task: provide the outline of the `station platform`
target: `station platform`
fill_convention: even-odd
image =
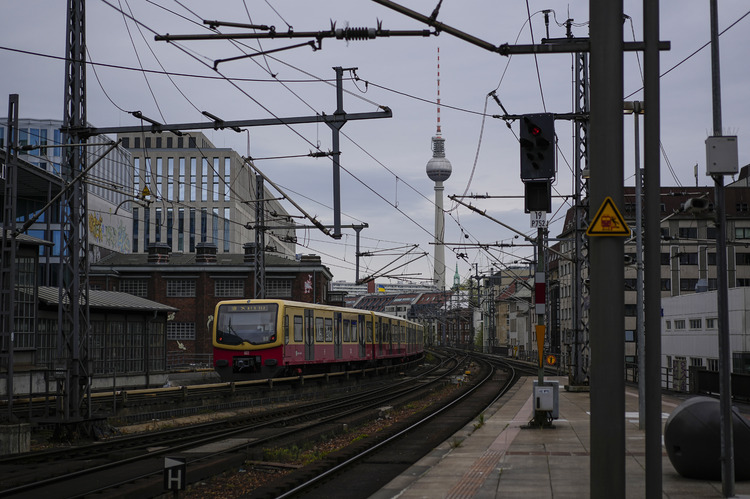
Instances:
[[[520,383],[485,412],[483,424],[471,423],[373,495],[370,499],[503,498],[590,498],[590,433],[589,420],[590,392],[565,391],[566,378],[546,377],[545,380],[558,380],[560,384],[559,397],[559,418],[553,422],[555,429],[522,429],[533,417],[532,390],[534,377],[528,377]],[[626,387],[626,492],[628,498],[645,498],[645,431],[638,429],[638,393],[636,388]],[[663,498],[723,498],[721,481],[703,481],[684,478],[675,471],[664,449],[662,467]],[[683,400],[662,395],[662,423]],[[735,482],[735,497],[750,497],[750,481]]]

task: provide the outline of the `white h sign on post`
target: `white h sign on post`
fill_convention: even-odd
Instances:
[[[164,468],[164,489],[176,491],[185,489],[186,481],[186,458],[174,457],[165,457]]]

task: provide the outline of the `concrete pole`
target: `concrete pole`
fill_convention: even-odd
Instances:
[[[625,464],[624,304],[624,242],[622,237],[599,236],[590,238],[590,292],[591,398],[590,434],[591,438],[590,471],[590,497],[626,498]],[[607,197],[611,197],[616,206],[623,206],[623,118],[622,114],[623,74],[623,0],[608,1],[590,0],[590,87],[591,103],[589,136],[590,192],[590,219],[592,219]]]
[[[731,352],[728,322],[728,291],[726,237],[727,226],[725,204],[725,194],[724,179],[722,174],[713,175],[715,186],[715,204],[717,231],[717,310],[719,345],[720,428],[721,444],[721,464],[722,490],[726,498],[734,496],[735,485],[732,411],[731,404]],[[710,0],[711,58],[712,80],[713,136],[722,136],[719,38],[718,23],[718,0]]]
[[[444,219],[443,196],[444,187],[442,181],[435,181],[435,228],[434,261],[434,272],[433,279],[434,285],[440,289],[444,289],[445,285],[445,278],[446,270],[445,266],[444,241]]]
[[[643,0],[644,24],[644,102],[649,111],[645,114],[644,123],[645,244],[644,253],[645,268],[650,271],[644,275],[645,311],[645,376],[646,380],[645,395],[646,443],[646,498],[657,499],[662,497],[662,459],[661,350],[660,224],[660,60],[658,45],[659,41],[659,1]]]

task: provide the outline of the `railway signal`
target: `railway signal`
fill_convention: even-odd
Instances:
[[[520,140],[521,178],[524,182],[528,180],[547,180],[555,177],[554,120],[552,113],[542,113],[538,114],[526,114],[521,117],[520,126]]]

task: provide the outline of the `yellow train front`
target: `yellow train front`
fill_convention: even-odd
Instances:
[[[325,372],[338,372],[370,366],[395,364],[420,357],[423,353],[423,329],[421,325],[401,318],[377,312],[282,300],[232,300],[218,303],[215,309],[213,327],[214,365],[222,380],[229,381],[267,378]]]

